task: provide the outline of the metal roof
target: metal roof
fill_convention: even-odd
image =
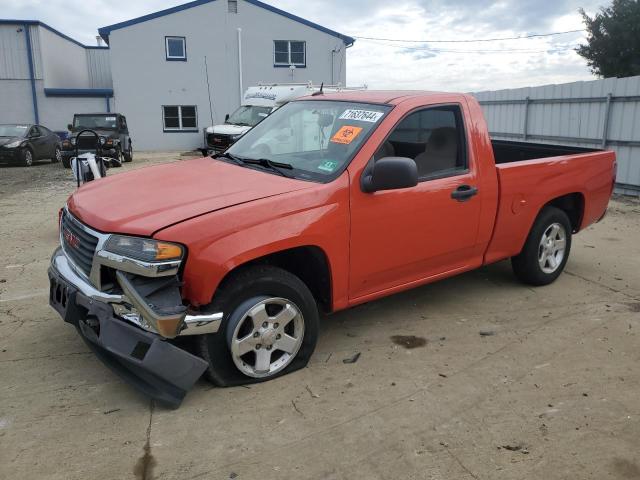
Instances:
[[[107,49],[110,47],[104,46],[93,46],[85,45],[78,41],[61,32],[46,24],[38,20],[31,20],[9,19],[0,19],[0,25],[29,25],[40,26],[65,39],[66,40],[86,49]]]
[[[109,43],[109,36],[112,31],[124,28],[178,12],[195,7],[216,1],[217,0],[196,0],[191,2],[174,7],[149,14],[123,22],[99,28],[98,32],[105,42]],[[248,3],[280,15],[343,40],[346,45],[350,46],[355,42],[355,38],[344,35],[315,23],[292,14],[257,0],[243,0]]]

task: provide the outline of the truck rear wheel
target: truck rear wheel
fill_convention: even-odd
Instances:
[[[512,257],[512,267],[517,278],[524,283],[536,286],[551,284],[563,271],[569,256],[571,245],[571,235],[572,229],[570,220],[564,211],[552,206],[544,208],[538,216],[530,232],[523,249],[519,255]]]
[[[318,336],[319,322],[318,308],[314,298],[307,286],[296,276],[280,268],[269,266],[256,266],[242,270],[225,281],[216,295],[212,308],[225,313],[220,330],[215,334],[205,335],[197,339],[198,353],[210,364],[205,374],[217,386],[233,386],[269,380],[302,368],[307,364],[315,348]]]

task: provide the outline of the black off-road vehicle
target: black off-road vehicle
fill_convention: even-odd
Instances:
[[[131,162],[133,158],[133,148],[125,116],[120,113],[106,113],[74,114],[73,123],[68,125],[70,136],[62,142],[62,162],[65,168],[70,168],[72,157],[76,155],[76,142],[78,142],[77,149],[78,154],[95,152],[95,140],[91,135],[78,138],[77,134],[83,130],[94,130],[100,137],[102,155],[126,162]]]

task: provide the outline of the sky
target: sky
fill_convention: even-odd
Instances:
[[[347,50],[347,85],[352,86],[366,85],[371,89],[417,89],[459,91],[478,91],[541,85],[594,79],[585,62],[573,49],[585,41],[583,32],[538,38],[489,42],[471,42],[447,43],[442,40],[472,40],[521,36],[582,29],[583,25],[578,9],[583,8],[591,15],[602,6],[608,6],[609,0],[381,0],[266,0],[272,5],[344,34],[355,37],[369,37],[382,40],[357,39],[354,45]],[[98,28],[184,3],[178,0],[0,0],[2,18],[39,20],[86,44],[95,45]],[[399,40],[418,40],[412,43]]]

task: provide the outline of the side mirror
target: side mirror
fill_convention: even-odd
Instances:
[[[225,121],[226,123],[229,119],[230,115],[227,113],[225,116]]]
[[[70,132],[73,128],[72,124],[68,124],[67,127]]]
[[[384,157],[374,162],[373,165],[366,168],[361,178],[361,188],[364,193],[371,193],[381,190],[390,190],[408,188],[416,186],[418,182],[418,175],[416,163],[413,159],[404,157]]]

